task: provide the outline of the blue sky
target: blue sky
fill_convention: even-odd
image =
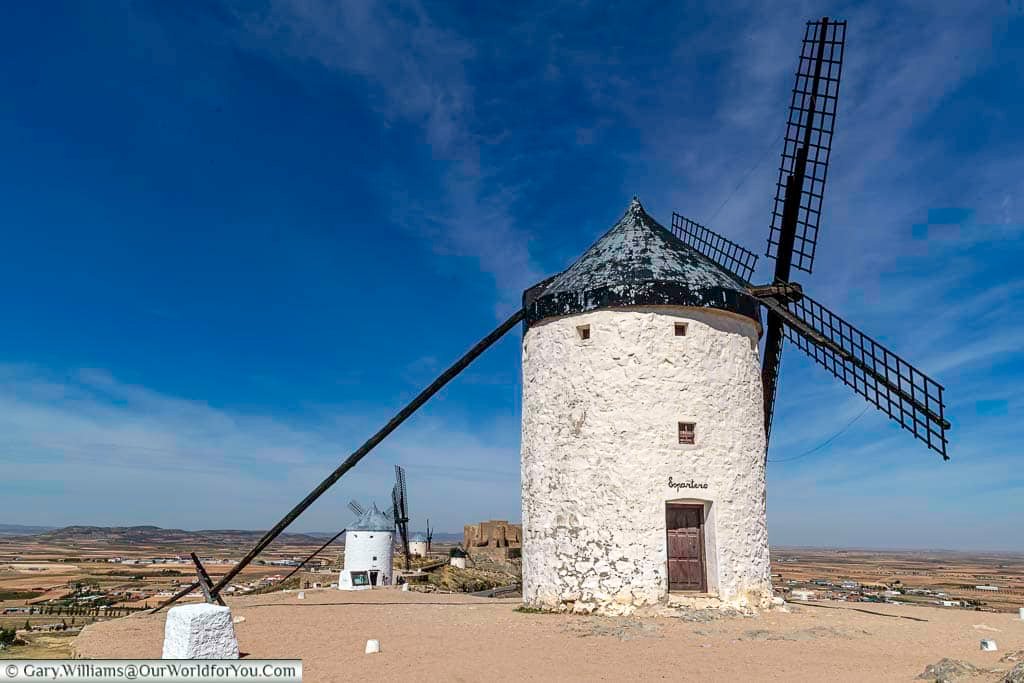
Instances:
[[[932,3],[733,4],[524,2],[486,10],[478,3],[347,3],[279,0],[249,3],[85,3],[11,6],[0,29],[0,149],[0,235],[0,522],[30,524],[153,524],[190,528],[268,526],[452,360],[514,309],[523,287],[565,267],[620,215],[633,193],[664,223],[674,209],[763,252],[788,97],[804,20],[827,14],[849,20],[847,60],[815,274],[800,278],[810,294],[911,360],[947,387],[952,461],[946,464],[872,409],[829,445],[805,457],[769,466],[769,528],[773,544],[1024,550],[1024,481],[1021,436],[1024,324],[1020,320],[1024,162],[1024,14],[1019,0],[937,7]],[[394,462],[407,466],[415,527],[427,516],[444,531],[481,518],[518,518],[519,337],[513,332],[296,522],[296,530],[333,530],[348,523],[347,499],[387,501]],[[770,458],[791,458],[823,443],[862,411],[861,402],[791,347],[785,355]],[[763,258],[756,279],[769,280],[772,261]]]

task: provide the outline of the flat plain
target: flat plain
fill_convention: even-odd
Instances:
[[[798,548],[772,548],[773,581],[778,594],[790,601],[790,613],[771,611],[757,616],[650,614],[626,619],[524,613],[515,599],[490,599],[443,592],[422,593],[385,590],[357,593],[310,589],[302,603],[291,592],[261,592],[292,568],[279,563],[305,558],[327,538],[295,534],[284,536],[238,578],[244,589],[226,597],[238,616],[246,617],[237,628],[242,649],[254,657],[302,657],[307,663],[307,680],[337,680],[341,665],[367,679],[401,679],[408,661],[418,661],[422,672],[456,680],[560,677],[564,680],[631,678],[817,680],[906,680],[945,656],[998,670],[1002,654],[1024,648],[1024,623],[1015,614],[1024,604],[1024,554]],[[133,655],[159,656],[163,617],[131,611],[153,605],[195,575],[186,555],[196,550],[216,580],[252,545],[260,532],[181,532],[149,528],[109,529],[77,528],[21,537],[0,537],[0,626],[19,629],[28,645],[8,649],[0,657],[72,657],[107,657]],[[344,545],[336,542],[315,559],[318,571],[299,574],[326,587],[335,580]],[[378,658],[366,658],[361,652],[367,638],[381,638],[386,651]],[[1000,653],[980,653],[980,638],[996,638]],[[799,589],[815,591],[809,603],[793,599]],[[449,544],[434,544],[437,557],[446,557]]]

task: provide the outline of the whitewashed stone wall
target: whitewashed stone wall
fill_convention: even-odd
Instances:
[[[352,586],[350,571],[378,570],[381,572],[377,585],[390,585],[392,581],[393,553],[393,533],[385,531],[360,531],[346,531],[345,541],[344,567],[340,573],[338,585],[339,590],[351,590],[368,589],[372,586]]]
[[[526,604],[547,609],[623,614],[640,605],[661,602],[668,596],[665,508],[667,500],[704,503],[708,590],[727,606],[767,607],[771,594],[765,507],[763,404],[755,322],[746,318],[703,308],[650,307],[597,311],[539,322],[526,332],[523,343],[522,483],[523,487],[523,593]],[[696,422],[696,445],[678,444],[678,422]],[[672,488],[668,481],[694,483],[707,488]],[[688,323],[686,336],[675,336],[674,323]],[[581,341],[576,328],[590,325],[590,339]]]

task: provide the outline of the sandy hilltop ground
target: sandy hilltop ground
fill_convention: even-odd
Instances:
[[[725,616],[713,611],[663,613],[621,618],[518,612],[518,599],[490,599],[454,594],[428,594],[387,589],[359,592],[327,590],[307,590],[302,601],[294,591],[230,599],[234,615],[245,619],[235,626],[241,651],[252,658],[302,658],[306,681],[373,680],[548,680],[571,681],[614,680],[905,681],[915,679],[927,666],[946,658],[961,660],[986,671],[966,680],[996,681],[1015,664],[1013,653],[1024,649],[1024,623],[1017,615],[909,606],[829,603],[790,606],[790,612],[772,611],[756,616]],[[74,642],[75,655],[88,658],[160,657],[165,614],[139,614],[88,626]],[[371,638],[381,640],[381,654],[364,655],[365,641]],[[981,638],[996,640],[999,652],[981,652]]]

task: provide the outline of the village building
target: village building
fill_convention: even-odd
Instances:
[[[450,566],[457,568],[464,569],[466,568],[467,557],[467,553],[459,548],[454,548],[451,552],[449,562]]]
[[[374,503],[362,513],[354,524],[348,527],[345,536],[344,566],[339,576],[338,590],[357,590],[370,589],[375,586],[383,586],[390,585],[392,581],[394,520],[380,511]]]
[[[524,293],[525,320],[522,347],[522,550],[523,598],[527,605],[545,609],[622,614],[639,606],[667,601],[714,606],[767,607],[772,599],[766,520],[764,400],[757,343],[762,330],[757,304],[739,279],[677,238],[648,215],[635,197],[620,220],[564,272]]]

